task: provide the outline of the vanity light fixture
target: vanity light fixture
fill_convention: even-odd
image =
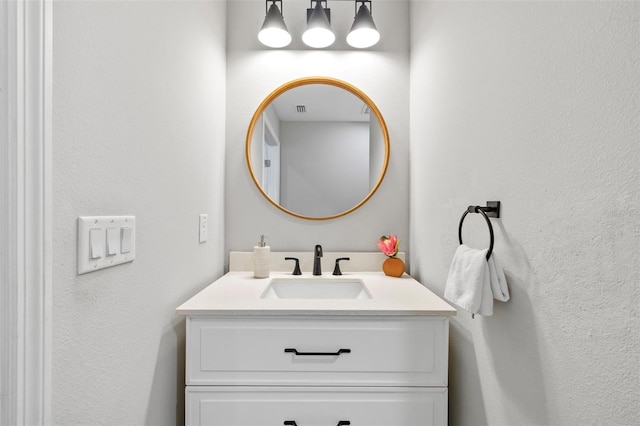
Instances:
[[[282,0],[266,0],[265,3],[266,16],[262,27],[258,35],[259,41],[266,46],[274,48],[280,48],[285,47],[290,44],[292,38],[283,19],[282,10]],[[277,3],[280,3],[280,8],[278,8]],[[272,6],[268,6],[270,2]]]
[[[322,48],[330,46],[335,40],[335,36],[331,29],[330,18],[330,9],[322,6],[323,1],[327,5],[327,0],[314,0],[310,0],[310,5],[313,6],[313,2],[315,1],[316,3],[315,7],[307,9],[307,28],[302,37],[303,42],[309,47],[318,48]]]
[[[376,44],[380,40],[380,35],[376,27],[371,14],[372,8],[372,4],[371,0],[355,0],[355,5],[356,13],[352,27],[346,39],[349,45],[355,48],[367,48]],[[358,10],[358,3],[362,3],[361,4]],[[369,8],[367,8],[366,3],[369,3]]]

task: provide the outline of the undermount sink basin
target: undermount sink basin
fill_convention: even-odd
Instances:
[[[281,278],[272,280],[261,297],[265,299],[369,299],[371,296],[360,279],[351,279],[351,278],[339,279],[306,278]]]

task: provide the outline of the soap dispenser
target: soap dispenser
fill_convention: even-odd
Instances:
[[[253,257],[254,269],[254,278],[265,278],[269,277],[270,271],[270,247],[266,245],[265,236],[261,234],[261,239],[257,246],[254,247]]]

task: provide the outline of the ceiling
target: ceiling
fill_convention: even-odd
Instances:
[[[324,84],[310,84],[296,87],[281,94],[272,104],[280,121],[329,121],[368,122],[370,117],[366,104],[359,98],[348,91],[338,87]],[[305,112],[298,112],[298,106],[304,106]]]

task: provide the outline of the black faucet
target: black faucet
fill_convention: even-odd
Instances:
[[[323,257],[323,253],[321,245],[316,245],[314,251],[314,258],[313,275],[316,276],[322,275],[321,260],[322,255]]]

